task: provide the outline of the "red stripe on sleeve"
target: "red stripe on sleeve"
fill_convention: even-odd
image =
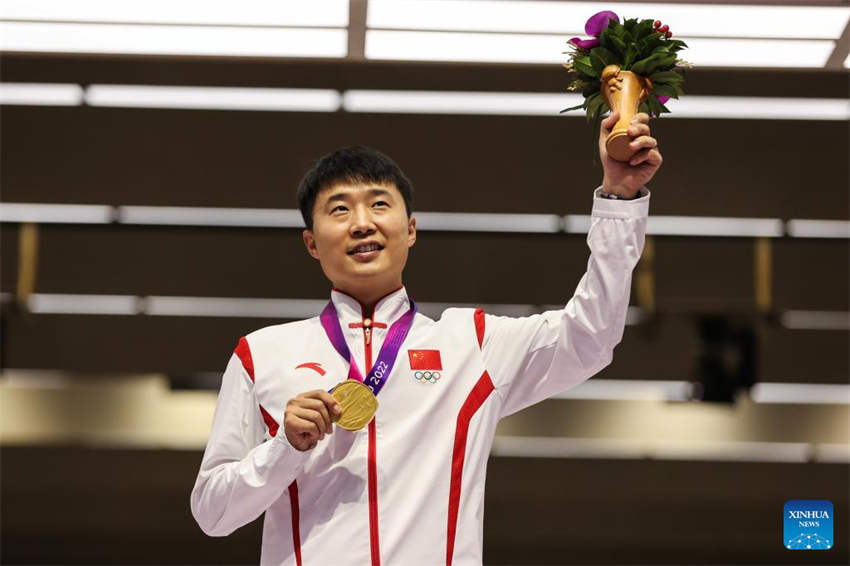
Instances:
[[[292,525],[292,530],[293,544],[297,566],[302,566],[300,539],[299,510],[300,508],[299,503],[297,482],[294,480],[288,487],[290,498]]]
[[[252,382],[254,381],[254,366],[249,346],[245,337],[244,336],[239,339],[239,341],[234,353],[238,356],[242,363],[243,367],[248,374]]]
[[[468,431],[471,419],[494,389],[493,384],[486,370],[472,389],[458,413],[453,451],[448,509],[446,565],[451,566],[452,563],[462,483],[462,477]]]
[[[262,414],[264,420],[268,428],[269,432],[271,436],[275,436],[278,430],[279,426],[272,416],[261,405],[258,406]]]
[[[474,315],[474,320],[477,338],[480,348],[483,344],[485,329],[485,312],[480,308],[476,308]]]

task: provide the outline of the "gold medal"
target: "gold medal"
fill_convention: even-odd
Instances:
[[[341,427],[347,430],[354,431],[362,428],[371,421],[378,407],[377,399],[370,389],[360,381],[350,379],[336,385],[331,391],[331,395],[341,406],[342,411],[336,422]]]

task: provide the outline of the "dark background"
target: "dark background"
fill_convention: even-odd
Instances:
[[[345,144],[369,144],[391,155],[416,185],[415,211],[588,214],[602,173],[588,159],[587,125],[582,117],[462,116],[3,106],[0,127],[2,202],[294,208],[294,189],[303,172],[321,155]],[[848,563],[848,464],[491,457],[485,521],[485,562],[494,564],[627,563]],[[2,559],[7,563],[250,563],[259,560],[260,521],[222,540],[205,537],[190,518],[188,498],[200,460],[201,450],[132,449],[65,443],[2,446]],[[753,238],[655,236],[655,313],[646,324],[628,326],[613,363],[596,378],[695,380],[699,317],[718,314],[752,329],[758,341],[757,381],[845,384],[849,379],[847,330],[789,330],[777,321],[784,310],[850,311],[847,239],[772,239],[772,304],[767,311],[755,307]],[[326,299],[330,286],[304,250],[298,229],[48,224],[40,226],[37,292]],[[651,123],[666,162],[651,183],[651,215],[848,219],[848,123],[835,121],[662,118]],[[2,81],[232,86],[564,92],[570,77],[556,65],[451,64],[3,54]],[[150,371],[167,375],[175,388],[198,387],[197,374],[222,371],[238,337],[278,319],[31,314],[18,311],[7,300],[3,315],[3,367],[105,375]],[[547,304],[565,303],[583,272],[588,254],[583,235],[421,232],[404,279],[418,301]],[[693,69],[687,73],[688,94],[849,98],[847,71]],[[835,548],[825,552],[790,553],[781,547],[781,512],[786,499],[827,498],[835,504]],[[15,295],[19,224],[1,226],[0,291]],[[788,430],[805,430],[806,421],[784,423]]]

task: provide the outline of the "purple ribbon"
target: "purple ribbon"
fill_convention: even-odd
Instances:
[[[391,326],[376,360],[365,379],[363,377],[346,343],[335,306],[330,300],[320,315],[321,323],[330,341],[338,353],[350,363],[349,374],[348,378],[357,380],[364,383],[377,396],[391,372],[402,344],[412,324],[417,308],[414,302],[410,300],[410,309],[395,322]]]

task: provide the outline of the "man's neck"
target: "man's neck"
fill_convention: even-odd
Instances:
[[[360,304],[362,311],[364,317],[373,317],[375,306],[380,300],[401,288],[403,284],[399,282],[394,285],[380,288],[374,287],[363,289],[353,289],[337,286],[333,287],[337,290],[357,300]]]

